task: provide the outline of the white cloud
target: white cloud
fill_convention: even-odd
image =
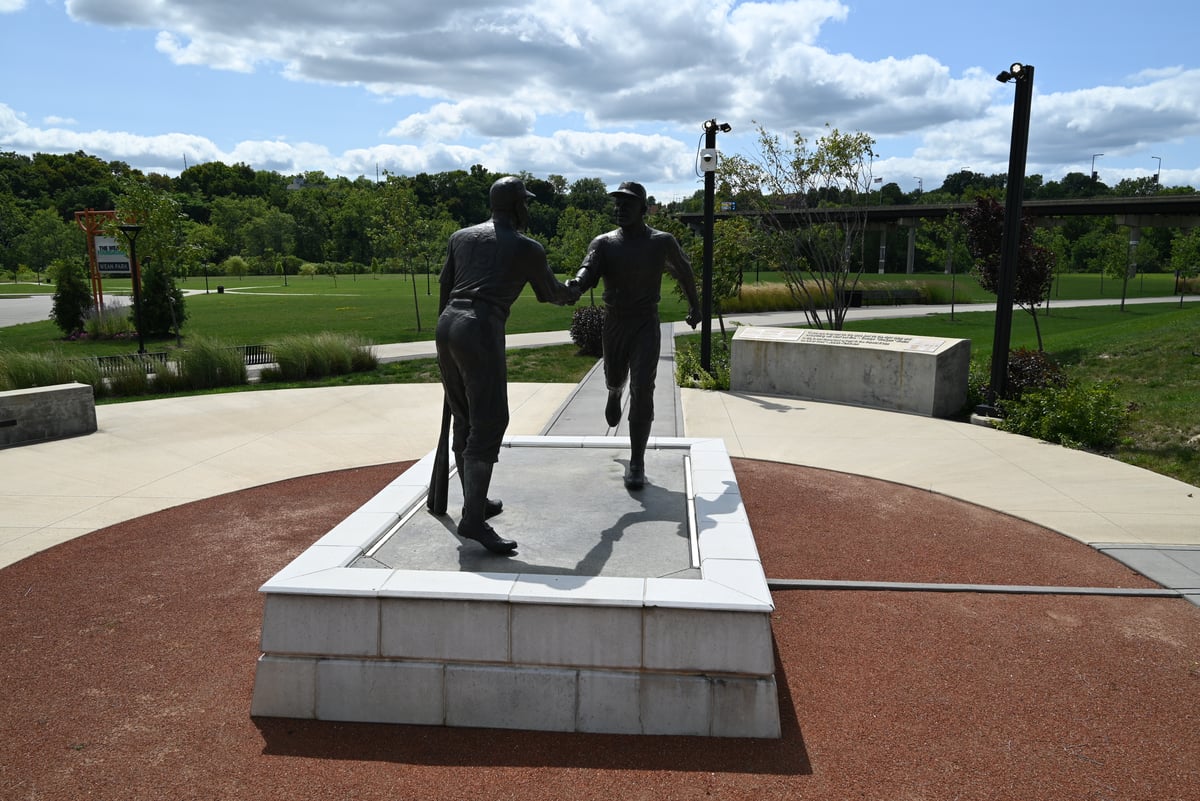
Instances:
[[[438,171],[483,163],[491,169],[583,176],[639,177],[691,187],[693,151],[701,120],[715,114],[749,134],[754,120],[774,131],[818,133],[824,124],[872,133],[885,151],[889,143],[905,142],[905,158],[887,162],[889,173],[927,176],[927,184],[965,166],[985,173],[1006,169],[1013,90],[995,83],[992,72],[973,68],[957,73],[927,54],[868,59],[822,48],[822,28],[847,20],[849,6],[836,0],[680,0],[667,4],[628,0],[361,0],[351,3],[305,0],[65,0],[71,18],[96,25],[154,31],[157,51],[174,64],[248,73],[273,72],[297,81],[359,88],[407,107],[386,133],[391,142],[354,147],[339,154],[326,145],[254,139],[223,153],[208,139],[174,134],[142,137],[105,131],[78,133],[56,129],[70,120],[47,120],[45,129],[30,128],[10,110],[0,106],[0,145],[48,150],[73,144],[92,153],[125,145],[127,161],[144,152],[168,165],[180,160],[181,144],[199,162],[204,154],[283,172],[308,170],[373,175],[377,163],[398,172]],[[1029,151],[1030,168],[1053,176],[1076,167],[1081,153],[1127,151],[1200,135],[1200,71],[1175,66],[1144,70],[1115,85],[1036,95]],[[0,0],[0,10],[20,9],[25,0]],[[754,139],[725,136],[724,146]]]
[[[493,137],[519,136],[532,131],[535,115],[530,109],[499,100],[477,98],[467,100],[457,104],[441,103],[434,106],[428,111],[411,115],[400,122],[388,132],[388,136],[405,137],[431,141],[455,140],[466,136]]]
[[[44,124],[50,126],[71,126],[77,124],[77,122],[74,118],[54,116],[53,115],[47,117],[43,120]]]
[[[0,13],[14,13],[23,10],[26,4],[26,0],[0,0]]]

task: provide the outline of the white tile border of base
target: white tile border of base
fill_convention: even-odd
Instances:
[[[690,458],[695,493],[694,506],[700,537],[701,579],[591,577],[586,581],[547,582],[544,575],[532,580],[520,573],[473,573],[348,567],[400,521],[406,513],[426,500],[434,453],[425,456],[261,586],[260,592],[268,594],[397,598],[414,597],[498,602],[631,606],[770,613],[774,608],[725,444],[720,439],[652,437],[648,448],[686,451]],[[519,437],[506,438],[505,448],[612,448],[615,441],[607,437]]]
[[[775,739],[781,737],[778,692],[775,676],[740,676],[569,669],[537,666],[508,666],[410,661],[404,662],[339,658],[313,659],[265,654],[258,660],[251,715],[319,720],[647,735],[675,735]]]

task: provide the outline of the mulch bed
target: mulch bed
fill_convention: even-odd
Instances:
[[[592,735],[254,719],[248,716],[262,609],[258,586],[407,466],[394,464],[305,477],[177,507],[93,533],[0,570],[0,679],[0,798],[45,801],[203,799],[633,799],[1194,799],[1200,786],[1200,608],[1174,599],[807,590],[776,592],[774,621],[784,732],[781,741]],[[920,490],[833,472],[748,460],[734,462],[769,578],[789,578],[1127,587],[1155,586],[1099,552],[1034,525]]]

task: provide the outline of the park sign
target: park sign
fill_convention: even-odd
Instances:
[[[131,273],[129,258],[125,251],[114,237],[96,235],[94,239],[95,245],[95,262],[100,276],[120,276],[129,277]]]

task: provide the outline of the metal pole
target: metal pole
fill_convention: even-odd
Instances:
[[[711,361],[713,253],[714,221],[715,171],[707,170],[704,174],[704,193],[703,254],[701,302],[701,366],[704,371],[711,373]],[[705,148],[710,150],[716,147],[717,126],[715,118],[705,125]]]
[[[136,239],[143,226],[136,224],[129,223],[118,226],[125,235],[130,245],[131,275],[134,303],[134,315],[138,338],[138,354],[145,354],[145,350],[141,308],[141,275],[136,253]]]
[[[998,287],[990,382],[985,413],[995,416],[997,398],[1002,397],[1006,390],[1016,273],[1020,254],[1020,239],[1024,180],[1034,72],[1034,66],[1014,64],[1010,75],[1016,83],[1003,235],[1001,248],[1000,279]]]

